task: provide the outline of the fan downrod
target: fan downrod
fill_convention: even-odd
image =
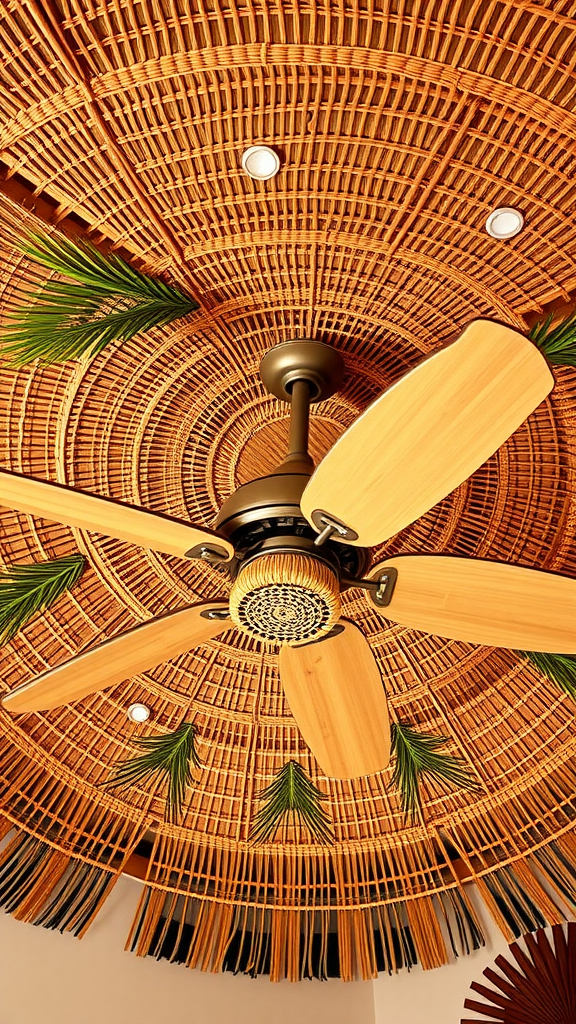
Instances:
[[[332,544],[327,536],[322,538],[326,543],[318,548],[315,530],[302,515],[299,501],[315,467],[308,451],[309,412],[311,403],[325,400],[337,391],[344,377],[344,364],[341,356],[330,346],[318,341],[299,340],[281,343],[265,355],[260,365],[261,380],[275,397],[290,404],[290,428],[288,450],[281,464],[264,476],[242,485],[223,503],[215,528],[235,546],[236,558],[228,569],[234,579],[230,601],[230,613],[234,622],[247,633],[267,642],[298,643],[329,632],[340,614],[341,579],[361,575],[369,562],[368,551],[342,543]]]
[[[260,377],[270,393],[291,406],[289,443],[287,453],[281,464],[268,474],[241,486],[224,502],[216,522],[216,530],[233,542],[237,549],[242,549],[245,531],[258,522],[290,518],[299,522],[306,532],[313,532],[301,514],[300,499],[314,468],[308,449],[309,409],[311,403],[322,401],[336,392],[344,378],[344,361],[337,351],[323,342],[304,339],[281,343],[264,355],[260,365]],[[283,526],[276,531],[281,534],[287,533]]]

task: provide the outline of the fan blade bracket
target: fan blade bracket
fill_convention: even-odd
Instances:
[[[318,532],[318,536],[314,539],[315,546],[320,546],[328,540],[331,540],[349,543],[358,539],[358,535],[356,531],[340,520],[329,513],[321,509],[317,509],[312,512],[310,518],[314,526]]]
[[[396,568],[390,566],[377,574],[371,582],[376,585],[369,588],[369,594],[371,602],[378,608],[387,607],[391,602],[398,577],[398,572]]]
[[[224,621],[230,618],[229,607],[213,609],[207,609],[201,612],[200,614],[202,618],[212,621]]]
[[[391,602],[398,577],[398,572],[396,568],[392,566],[382,566],[379,572],[372,578],[367,579],[344,576],[341,577],[341,583],[350,588],[358,587],[369,592],[369,597],[373,604],[378,608],[387,607]]]
[[[197,559],[202,560],[211,564],[222,564],[230,560],[230,556],[228,552],[225,548],[212,543],[209,544],[201,543],[189,549],[183,556],[187,559]]]

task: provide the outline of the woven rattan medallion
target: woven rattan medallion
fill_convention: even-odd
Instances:
[[[279,554],[265,555],[243,566],[232,588],[230,598],[230,616],[236,624],[258,639],[288,643],[295,643],[313,639],[329,631],[339,617],[340,607],[338,580],[335,572],[318,560],[305,555]]]
[[[262,379],[271,392],[292,406],[288,452],[273,472],[241,485],[223,504],[212,532],[180,520],[17,473],[0,470],[2,503],[110,536],[225,570],[231,578],[230,602],[219,599],[159,616],[14,688],[2,702],[13,713],[52,708],[87,696],[222,634],[233,623],[242,634],[279,649],[278,665],[285,696],[305,742],[328,778],[350,780],[376,775],[387,769],[392,741],[397,760],[409,753],[436,770],[429,756],[437,742],[389,720],[385,688],[368,640],[351,620],[341,616],[342,595],[354,588],[364,592],[373,610],[407,626],[469,642],[552,652],[576,651],[576,584],[571,578],[486,560],[412,554],[388,558],[367,572],[371,559],[370,548],[410,523],[478,467],[546,395],[554,382],[546,362],[533,344],[517,332],[488,321],[476,321],[451,345],[409,372],[355,421],[315,470],[307,448],[310,404],[330,396],[343,377],[344,365],[335,350],[318,342],[285,342],[263,359]],[[329,819],[317,802],[324,796],[291,760],[265,794],[269,801],[256,818],[253,836],[268,837],[279,820],[276,804],[298,815],[321,843],[333,840]],[[192,764],[200,766],[193,724],[183,724],[171,740],[144,740],[157,767],[175,742],[185,754],[186,766],[171,799],[172,812],[180,811]],[[466,786],[473,781],[464,768],[446,761],[443,777]],[[64,559],[57,567],[71,586],[79,570],[77,562]],[[5,870],[18,872],[23,846],[8,850]],[[127,784],[149,763],[122,768],[116,781]],[[401,414],[423,394],[429,395],[407,420]],[[32,852],[45,857],[43,844]]]

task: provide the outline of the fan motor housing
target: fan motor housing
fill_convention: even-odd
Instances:
[[[327,344],[304,339],[282,343],[265,355],[260,366],[261,379],[271,393],[292,405],[289,451],[282,464],[270,474],[240,486],[224,503],[216,520],[215,530],[234,545],[236,556],[226,567],[234,579],[230,599],[230,615],[240,628],[261,640],[292,644],[309,640],[329,632],[340,615],[340,593],[347,580],[363,575],[370,561],[369,551],[327,539],[322,545],[315,544],[318,534],[301,513],[300,502],[314,468],[307,449],[309,403],[324,400],[338,389],[344,373],[342,357]],[[296,388],[298,381],[308,385],[308,392]]]
[[[280,473],[256,480],[242,486],[224,503],[216,524],[218,530],[234,544],[237,558],[228,566],[234,578],[230,599],[230,614],[237,625],[252,636],[265,641],[291,644],[313,639],[330,631],[340,614],[340,591],[347,586],[343,580],[363,575],[369,563],[369,551],[358,547],[329,541],[320,546],[315,545],[317,533],[300,512],[300,498],[310,476],[304,473]]]
[[[310,473],[287,472],[271,474],[242,485],[224,502],[216,520],[215,529],[234,543],[237,535],[243,528],[264,518],[301,515],[300,506],[301,497],[310,477]]]
[[[272,474],[243,485],[224,502],[215,524],[216,530],[234,544],[237,558],[229,566],[234,574],[248,560],[262,553],[297,551],[308,553],[327,564],[341,577],[358,577],[364,575],[370,562],[369,550],[339,542],[328,541],[320,547],[313,544],[318,534],[302,515],[300,507],[301,496],[311,473],[288,472]]]

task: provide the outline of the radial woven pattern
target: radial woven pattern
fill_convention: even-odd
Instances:
[[[2,298],[44,279],[14,248],[13,231],[47,221],[119,249],[138,266],[182,285],[200,300],[201,310],[185,320],[107,349],[92,362],[0,371],[1,465],[212,526],[222,501],[241,483],[265,473],[281,460],[287,435],[287,409],[266,393],[257,373],[261,356],[278,341],[307,336],[333,344],[345,358],[348,376],[340,393],[313,409],[310,450],[317,460],[377,395],[476,316],[492,317],[518,327],[552,300],[567,300],[576,285],[576,3],[353,1],[346,5],[181,0],[11,1],[1,12]],[[419,960],[428,968],[447,960],[446,919],[460,953],[480,940],[461,881],[475,879],[491,912],[509,938],[564,915],[540,882],[543,874],[567,902],[574,899],[574,705],[514,653],[466,645],[393,626],[352,589],[343,598],[343,611],[370,638],[395,716],[423,730],[450,736],[449,750],[472,766],[484,788],[477,794],[423,787],[425,827],[405,826],[388,772],[347,783],[325,778],[298,733],[280,687],[274,650],[235,630],[159,668],[58,711],[12,716],[2,709],[2,805],[6,819],[41,841],[42,866],[17,913],[29,920],[67,862],[114,875],[145,836],[152,836],[147,885],[133,936],[133,947],[204,967],[267,971],[275,978],[325,972],[329,939],[337,944],[338,974],[347,979]],[[559,368],[554,392],[487,464],[436,508],[374,554],[444,551],[576,574],[576,373]],[[9,644],[1,656],[4,691],[81,650],[154,615],[228,592],[219,571],[2,509],[0,558],[5,565],[82,551],[90,564],[79,586]],[[114,760],[132,755],[131,737],[175,728],[193,714],[203,768],[180,827],[164,823],[164,789],[150,786],[112,795],[102,788]],[[247,843],[261,792],[290,757],[299,761],[327,796],[337,841],[332,849],[313,846],[305,830],[289,827],[258,851]],[[242,150],[257,141],[275,145],[283,158],[280,175],[268,183],[254,183],[239,169]],[[526,230],[512,242],[494,242],[483,229],[489,211],[515,205],[526,215]],[[141,698],[153,708],[147,726],[130,725],[125,708]]]

